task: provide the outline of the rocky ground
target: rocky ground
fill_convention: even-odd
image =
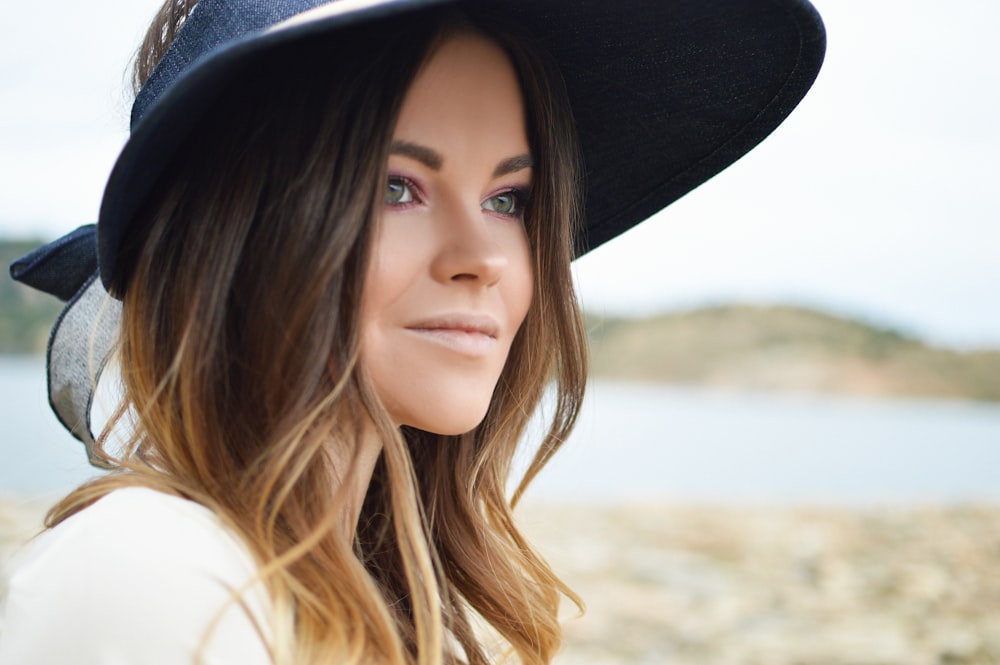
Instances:
[[[568,622],[563,664],[780,665],[1000,665],[1000,506],[908,509],[832,509],[657,506],[606,508],[525,506],[521,518],[550,562],[589,604],[585,617]]]
[[[567,643],[559,665],[1000,665],[1000,506],[978,506],[874,509],[657,505],[608,507],[528,505],[518,509],[523,525],[559,573],[584,597],[589,609],[582,619],[567,618]],[[35,531],[46,506],[9,500],[0,503],[0,593],[6,559],[14,548]]]

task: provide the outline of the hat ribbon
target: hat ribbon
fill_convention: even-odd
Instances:
[[[121,303],[106,292],[99,277],[96,226],[92,224],[83,226],[51,243],[38,248],[11,264],[10,275],[15,280],[55,296],[67,303],[54,323],[47,345],[46,366],[49,404],[62,425],[76,438],[85,444],[90,464],[101,467],[108,466],[97,453],[95,439],[92,432],[91,413],[96,387],[118,339]]]

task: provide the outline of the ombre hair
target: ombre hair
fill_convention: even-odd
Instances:
[[[520,534],[512,517],[512,505],[570,432],[582,399],[586,373],[586,339],[569,272],[579,214],[578,156],[572,120],[560,78],[541,51],[494,19],[438,10],[348,29],[335,43],[303,43],[289,59],[275,58],[230,84],[183,145],[123,241],[122,327],[119,354],[125,400],[98,442],[100,455],[115,471],[72,492],[47,517],[50,528],[116,488],[140,485],[189,498],[219,514],[254,554],[274,608],[273,653],[277,663],[484,664],[496,660],[475,627],[484,621],[524,664],[550,663],[561,641],[557,612],[562,595],[580,603]],[[387,156],[401,103],[419,68],[446,37],[460,31],[474,31],[498,43],[510,57],[522,85],[534,168],[533,196],[525,218],[534,272],[534,296],[480,426],[458,437],[394,427],[358,362],[358,321],[364,277],[384,193]],[[347,489],[335,483],[328,446],[335,439],[351,460],[364,423],[373,422],[384,447],[366,494],[353,544],[337,531]],[[166,0],[135,62],[137,86],[147,77],[195,2]],[[551,381],[555,398],[547,431],[512,499],[507,488],[519,442]],[[120,450],[109,445],[111,429],[128,421],[130,437]]]

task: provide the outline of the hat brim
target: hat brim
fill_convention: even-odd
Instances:
[[[226,81],[263,59],[315,38],[330,38],[352,26],[444,5],[464,5],[501,11],[538,41],[552,54],[564,77],[581,144],[585,179],[584,228],[575,248],[578,257],[646,219],[729,166],[771,133],[801,100],[818,74],[825,50],[825,32],[819,16],[806,0],[615,0],[576,0],[572,3],[535,0],[337,0],[338,11],[247,35],[211,50],[174,79],[140,116],[113,170],[104,194],[98,227],[101,277],[111,290],[117,281],[118,250],[122,235],[187,134],[217,98]]]
[[[261,60],[314,39],[332,38],[353,26],[445,5],[464,5],[503,12],[549,51],[563,74],[581,143],[585,182],[584,228],[574,248],[579,256],[635,226],[732,164],[772,132],[801,100],[818,74],[825,52],[825,34],[820,18],[806,0],[572,0],[340,0],[326,5],[323,0],[288,0],[280,6],[321,6],[286,23],[266,26],[209,49],[194,62],[173,62],[174,73],[148,84],[134,106],[132,133],[115,165],[105,191],[95,243],[93,227],[85,227],[29,255],[12,266],[12,277],[70,301],[53,329],[49,347],[50,402],[63,424],[94,453],[89,417],[93,389],[115,337],[118,310],[93,276],[98,263],[102,283],[112,289],[117,276],[119,246],[124,232],[190,131],[217,99],[226,83]],[[211,0],[201,0],[195,12]]]

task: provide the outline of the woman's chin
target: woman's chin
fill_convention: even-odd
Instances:
[[[443,408],[425,409],[415,418],[412,413],[409,417],[396,419],[407,426],[434,434],[446,436],[456,436],[466,433],[478,427],[485,417],[489,404],[488,400],[485,404],[469,404],[455,405],[451,408]]]

